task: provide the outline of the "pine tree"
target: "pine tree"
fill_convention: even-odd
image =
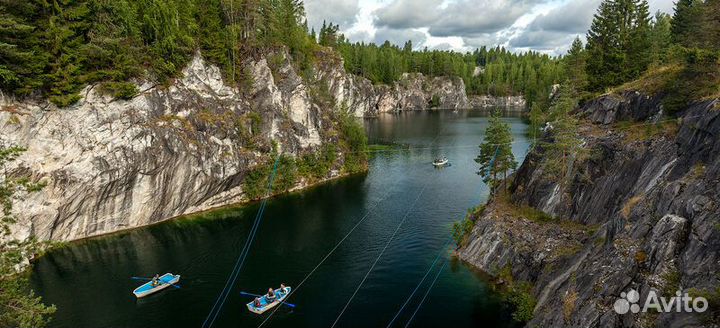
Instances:
[[[669,14],[663,13],[658,11],[655,15],[655,17],[650,34],[651,48],[650,52],[652,57],[652,62],[659,65],[664,64],[667,60],[667,54],[671,44],[671,26],[672,18]]]
[[[587,86],[588,80],[586,69],[587,54],[579,37],[576,38],[564,59],[564,63],[565,73],[571,85],[577,90],[585,90]]]
[[[704,14],[700,22],[701,26],[697,32],[698,34],[700,46],[707,49],[720,50],[720,0],[707,0],[704,5],[702,10]]]
[[[566,178],[572,160],[583,154],[582,141],[578,134],[578,119],[570,113],[574,110],[578,103],[574,88],[567,84],[562,84],[558,95],[555,101],[549,110],[548,117],[552,124],[552,142],[545,145],[546,155],[547,160],[546,165],[546,173],[553,176],[558,179]]]
[[[648,5],[646,0],[604,0],[595,14],[591,28],[588,32],[588,42],[587,46],[588,54],[587,71],[589,79],[589,89],[593,91],[600,91],[608,87],[618,85],[637,77],[646,70],[649,64],[650,37]]]
[[[651,20],[649,10],[649,6],[647,0],[624,0],[630,2],[629,6],[632,20],[627,26],[630,30],[630,34],[628,39],[628,43],[625,48],[627,55],[624,78],[622,82],[630,81],[640,76],[649,66],[652,59],[651,48]]]
[[[701,9],[702,5],[702,0],[677,0],[675,12],[672,21],[672,25],[671,29],[673,42],[687,47],[691,47],[696,45],[694,40],[696,39],[695,35],[699,30],[699,17],[704,17]]]
[[[494,192],[499,185],[507,179],[507,173],[517,167],[517,163],[512,150],[513,137],[509,125],[502,120],[500,111],[496,111],[489,120],[489,124],[486,130],[484,142],[480,146],[480,154],[475,161],[480,164],[480,173],[486,183],[490,185],[492,191]],[[498,175],[502,175],[502,180],[499,179]]]

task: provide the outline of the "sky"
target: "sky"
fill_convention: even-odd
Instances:
[[[341,32],[353,42],[358,41],[382,43],[386,40],[399,45],[410,39],[415,49],[423,48],[462,51],[470,51],[483,45],[492,46],[501,45],[515,52],[532,50],[555,55],[564,54],[576,36],[583,38],[591,24],[593,15],[602,0],[305,0],[306,13],[309,25],[318,31],[324,21],[333,22],[340,25]],[[648,0],[652,14],[658,11],[673,13],[673,0]]]

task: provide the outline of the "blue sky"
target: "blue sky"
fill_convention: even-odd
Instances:
[[[577,35],[583,36],[589,27],[593,16],[601,0],[304,0],[309,24],[319,29],[324,19],[340,24],[342,32],[353,41],[361,41],[381,43],[387,40],[400,45],[406,40],[412,40],[415,48],[447,49],[466,51],[484,45],[490,46],[501,45],[515,51],[534,50],[556,55],[564,53]],[[673,0],[649,0],[652,13],[659,11],[673,13]]]

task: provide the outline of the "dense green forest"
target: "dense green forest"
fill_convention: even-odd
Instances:
[[[223,68],[226,78],[239,82],[246,78],[242,69],[242,60],[257,55],[260,48],[286,46],[298,64],[305,67],[312,60],[315,43],[309,36],[305,24],[303,4],[298,0],[2,0],[0,4],[0,89],[22,96],[41,94],[60,106],[66,106],[79,100],[78,91],[89,83],[106,82],[105,89],[119,97],[128,97],[134,94],[134,87],[124,82],[134,78],[147,77],[163,82],[177,75],[186,64],[196,49],[200,49],[206,58]]]
[[[338,26],[325,25],[318,36],[306,27],[303,3],[298,0],[5,0],[0,3],[0,89],[21,96],[45,96],[61,107],[73,104],[81,97],[77,94],[86,84],[103,82],[102,89],[118,98],[131,98],[137,91],[129,80],[145,77],[163,83],[176,76],[198,48],[208,60],[222,68],[226,79],[238,84],[252,81],[243,69],[245,60],[258,56],[266,49],[283,46],[288,48],[294,61],[302,71],[310,69],[318,56],[318,44],[336,48],[344,58],[348,71],[368,78],[376,83],[390,83],[398,80],[404,72],[419,72],[432,76],[448,75],[462,77],[470,94],[525,95],[531,101],[546,94],[552,85],[561,79],[562,71],[556,58],[533,52],[514,54],[503,48],[481,48],[469,53],[433,50],[414,51],[410,41],[401,48],[388,42],[382,45],[351,43],[338,33]]]
[[[562,58],[565,80],[554,98],[536,102],[530,111],[531,131],[534,137],[539,137],[541,126],[546,122],[553,122],[553,140],[541,144],[548,153],[548,174],[561,178],[566,176],[567,162],[572,156],[581,157],[583,152],[581,140],[577,133],[579,121],[572,112],[579,104],[600,94],[636,90],[662,97],[666,114],[672,115],[694,101],[720,97],[720,0],[681,0],[677,2],[674,16],[658,13],[653,17],[649,17],[647,0],[604,0],[599,7],[587,36],[588,41],[586,46],[577,38],[567,55]]]
[[[488,48],[484,46],[472,52],[462,53],[452,51],[432,50],[413,51],[412,41],[407,41],[402,48],[387,41],[381,45],[362,43],[352,43],[339,33],[339,25],[323,24],[318,36],[319,44],[337,49],[345,60],[345,67],[347,71],[367,78],[375,83],[389,84],[399,80],[403,73],[421,73],[431,76],[457,76],[464,80],[468,94],[481,95],[487,94],[497,96],[524,95],[531,104],[535,99],[547,96],[552,86],[562,79],[563,73],[559,59],[535,52],[513,53],[501,47]]]

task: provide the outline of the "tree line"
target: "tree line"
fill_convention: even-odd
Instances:
[[[300,0],[5,0],[0,3],[0,89],[19,96],[45,96],[62,108],[79,100],[78,92],[89,83],[106,82],[106,89],[119,97],[131,97],[135,91],[126,81],[138,78],[149,78],[162,83],[176,76],[189,61],[195,50],[200,49],[208,60],[222,68],[226,78],[236,82],[246,79],[242,64],[244,59],[256,55],[264,48],[286,46],[298,63],[305,67],[312,60],[314,41],[308,36],[303,5]]]
[[[488,48],[484,46],[471,52],[462,53],[444,50],[414,49],[412,41],[406,41],[402,47],[386,41],[380,45],[372,43],[352,42],[339,33],[339,25],[324,23],[317,35],[318,41],[321,45],[335,48],[343,56],[346,71],[364,77],[377,84],[390,84],[400,80],[404,73],[420,73],[430,76],[451,76],[463,78],[468,94],[501,96],[524,95],[530,104],[539,98],[547,96],[552,85],[559,82],[562,77],[562,68],[558,58],[532,51],[521,53],[513,53],[500,46]],[[316,36],[313,30],[312,35]]]

